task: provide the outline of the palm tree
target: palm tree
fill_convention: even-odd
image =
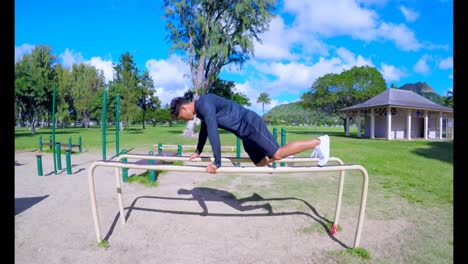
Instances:
[[[453,91],[448,91],[447,93],[447,97],[445,99],[445,104],[450,107],[453,107],[453,100],[454,102],[453,95]]]
[[[268,93],[264,92],[262,92],[259,96],[257,100],[257,103],[262,103],[263,116],[264,114],[264,105],[267,104],[267,105],[271,103],[271,99],[269,97]]]

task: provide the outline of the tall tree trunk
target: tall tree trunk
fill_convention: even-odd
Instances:
[[[18,118],[19,122],[18,123],[20,124],[18,124],[21,129],[22,125],[22,118],[21,111],[20,109],[18,113]]]
[[[188,121],[185,130],[184,128],[183,136],[188,137],[194,137],[194,134],[195,120],[191,120],[189,121]]]
[[[31,122],[30,127],[31,125],[31,131],[32,135],[35,135],[35,128],[36,116],[34,115]]]

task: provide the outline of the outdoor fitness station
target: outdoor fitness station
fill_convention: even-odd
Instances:
[[[42,136],[39,136],[38,140],[39,146],[39,151],[43,152],[43,145],[48,145],[52,152],[54,160],[54,174],[57,175],[57,170],[62,170],[61,155],[61,147],[65,147],[66,155],[66,168],[67,174],[71,175],[71,155],[73,147],[77,147],[79,152],[82,153],[82,137],[79,135],[77,144],[72,144],[72,140],[70,136],[68,139],[68,143],[57,142],[55,136],[55,120],[56,98],[56,89],[55,85],[53,90],[52,119],[52,134],[49,138],[49,142],[43,142]],[[106,146],[107,104],[107,90],[104,90],[102,108],[102,156],[103,160],[106,160]],[[116,97],[116,156],[119,156],[119,134],[120,126],[119,128],[120,118],[120,96],[119,93]],[[36,154],[37,162],[38,176],[43,176],[42,161],[42,154]]]
[[[172,157],[130,154],[122,154],[114,161],[96,161],[92,163],[88,171],[89,181],[89,190],[91,201],[91,206],[96,236],[98,244],[103,241],[97,206],[94,178],[94,172],[97,167],[110,167],[115,168],[115,175],[118,203],[122,224],[126,224],[124,213],[122,180],[121,169],[144,169],[150,171],[170,171],[193,172],[206,173],[205,167],[192,165],[165,165],[143,164],[125,162],[121,162],[122,159],[129,159],[169,161],[181,161],[188,162],[189,157]],[[363,177],[361,200],[356,231],[353,246],[355,248],[359,246],[366,205],[368,185],[368,174],[366,169],[362,165],[345,164],[338,158],[334,157],[330,157],[329,161],[334,161],[339,164],[320,167],[316,166],[286,167],[264,167],[244,166],[222,167],[218,168],[217,173],[288,173],[311,172],[310,176],[314,176],[313,172],[327,172],[340,171],[340,176],[334,220],[332,227],[331,233],[336,235],[341,205],[342,195],[345,175],[345,171],[360,171]],[[318,162],[318,158],[286,158],[278,161],[283,163]],[[249,158],[222,158],[222,162],[229,162],[233,165],[240,162],[250,162]],[[211,162],[214,158],[206,157],[196,158],[189,162]]]
[[[182,156],[183,148],[188,149],[187,148],[192,150],[196,148],[196,145],[185,145],[177,144],[179,145],[169,144],[165,144],[159,143],[154,147],[157,147],[157,151],[158,155],[163,155],[163,150],[177,150],[177,156]],[[222,152],[236,152],[236,158],[241,158],[241,143],[240,138],[236,137],[236,146],[220,146]],[[285,128],[281,128],[281,138],[280,145],[282,146],[286,145],[286,137],[287,133]],[[272,135],[276,140],[279,132],[275,126],[272,130]],[[206,149],[210,149],[212,147],[208,144],[204,146]],[[279,166],[285,166],[285,162],[281,162]],[[274,162],[272,166],[276,166],[276,162]],[[210,151],[208,150],[204,153],[209,153]],[[239,166],[239,162],[236,162],[237,166]]]
[[[61,155],[61,147],[65,147],[66,157],[66,171],[69,176],[72,172],[71,171],[71,155],[73,147],[78,147],[78,151],[82,153],[82,139],[79,135],[77,144],[72,144],[72,140],[70,136],[68,139],[68,143],[57,142],[55,136],[55,119],[56,97],[56,88],[54,85],[53,94],[52,117],[52,135],[49,136],[49,142],[44,143],[40,135],[38,139],[39,145],[39,152],[43,152],[43,145],[48,145],[52,152],[53,159],[54,163],[54,174],[57,175],[57,170],[62,170]],[[42,159],[42,154],[36,154],[38,176],[43,176]]]

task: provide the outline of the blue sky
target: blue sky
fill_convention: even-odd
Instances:
[[[298,101],[303,93],[309,90],[315,80],[328,73],[339,73],[354,66],[368,65],[376,68],[381,72],[389,88],[392,83],[399,87],[407,83],[426,82],[440,95],[446,96],[453,88],[453,0],[290,0],[278,2],[275,19],[271,21],[269,31],[261,35],[262,43],[255,43],[255,55],[240,69],[234,65],[223,69],[220,78],[236,82],[236,90],[248,96],[252,104],[251,109],[261,114],[262,106],[256,102],[260,92],[267,92],[272,100],[270,105],[265,105],[265,112],[277,105]],[[163,18],[163,1],[136,0],[62,1],[51,0],[39,1],[15,0],[15,61],[27,54],[37,45],[48,45],[66,68],[74,63],[88,63],[103,71],[107,81],[113,78],[112,63],[117,63],[122,54],[129,52],[140,70],[150,72],[157,90],[156,94],[165,105],[175,96],[180,96],[191,87],[188,67],[179,55],[169,53],[170,44],[166,39],[165,22]]]

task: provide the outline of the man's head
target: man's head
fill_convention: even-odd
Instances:
[[[175,119],[181,119],[185,121],[193,120],[195,115],[195,111],[193,103],[189,100],[183,97],[177,97],[173,99],[172,100],[170,106],[170,113],[174,120]]]

